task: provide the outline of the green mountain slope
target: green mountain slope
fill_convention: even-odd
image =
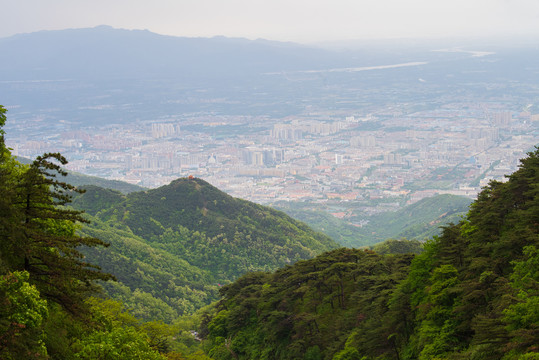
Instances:
[[[92,225],[86,226],[81,231],[82,235],[97,237],[111,244],[107,249],[92,249],[85,252],[87,259],[93,263],[101,266],[104,271],[114,274],[118,281],[104,283],[103,286],[112,297],[123,302],[130,310],[133,315],[145,320],[158,320],[170,322],[181,315],[190,313],[214,300],[217,294],[218,286],[213,275],[192,264],[181,257],[149,244],[146,240],[134,234],[127,228],[120,228],[104,223],[97,218],[91,217]]]
[[[77,187],[81,186],[85,186],[92,185],[97,186],[108,189],[120,191],[122,193],[127,194],[133,192],[146,190],[145,188],[125,182],[116,180],[110,180],[98,177],[92,176],[87,175],[72,171],[68,171],[66,177],[64,178],[65,182]],[[31,164],[33,160],[23,157],[14,157],[17,161],[23,164]]]
[[[148,304],[161,301],[162,312],[171,315],[158,318],[168,320],[176,313],[188,313],[215,299],[218,285],[229,283],[248,271],[270,271],[299,260],[311,258],[325,251],[339,247],[329,237],[313,231],[306,225],[279,211],[229,196],[201,179],[179,179],[166,186],[151,190],[124,195],[118,192],[93,186],[86,187],[87,193],[75,197],[72,205],[78,209],[87,209],[93,223],[83,227],[82,233],[108,241],[111,245],[107,250],[87,252],[88,261],[98,265],[118,278],[120,285],[105,285],[111,293],[132,307],[141,302],[133,296],[142,294]],[[145,317],[141,308],[140,316]]]
[[[114,190],[120,191],[122,193],[127,194],[133,192],[142,191],[146,189],[142,187],[125,182],[116,180],[110,180],[97,177],[93,176],[85,175],[80,173],[74,172],[69,172],[66,181],[71,184],[75,186],[81,186],[92,185]]]
[[[539,230],[539,148],[522,161],[520,169],[509,177],[508,183],[492,182],[471,206],[468,215],[458,223],[444,227],[442,234],[426,243],[421,255],[403,254],[383,255],[370,250],[339,249],[306,261],[302,261],[273,273],[248,274],[221,289],[222,298],[217,307],[217,311],[202,333],[207,337],[209,354],[215,359],[296,359],[372,360],[487,359],[518,360],[539,359]],[[401,252],[401,248],[410,249],[412,244],[386,244],[379,249]]]
[[[369,223],[360,229],[362,234],[370,234],[372,240],[380,241],[389,238],[398,238],[405,237],[409,239],[417,239],[422,240],[440,234],[440,227],[449,223],[460,221],[460,217],[465,215],[472,200],[468,198],[459,196],[445,194],[423,199],[413,204],[407,206],[395,212],[390,212],[378,214],[369,218]]]
[[[376,242],[371,240],[358,226],[355,226],[345,220],[337,218],[327,212],[302,209],[299,204],[289,203],[276,203],[273,207],[288,214],[293,217],[308,224],[315,230],[326,234],[343,246],[350,247],[356,247],[367,246]]]
[[[273,206],[306,223],[314,229],[330,236],[343,246],[354,247],[368,246],[390,238],[396,239],[402,238],[422,240],[440,234],[441,226],[451,223],[457,223],[465,215],[472,200],[465,197],[450,195],[439,195],[423,199],[414,204],[408,205],[395,212],[387,212],[363,218],[368,223],[361,227],[353,225],[346,220],[338,219],[323,211],[304,210],[296,204],[286,203],[278,203]]]

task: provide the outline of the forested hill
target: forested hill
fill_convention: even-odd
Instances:
[[[160,188],[125,195],[113,190],[92,186],[85,187],[86,193],[75,196],[72,203],[75,209],[85,209],[92,223],[83,227],[82,234],[99,238],[111,244],[109,248],[88,250],[86,259],[118,277],[118,283],[106,285],[110,293],[133,309],[134,314],[142,318],[169,321],[178,315],[191,312],[217,298],[218,285],[225,284],[250,271],[271,271],[302,259],[307,259],[339,246],[333,240],[279,211],[227,195],[203,180],[182,178]]]
[[[539,148],[522,161],[520,169],[510,176],[507,183],[493,182],[479,194],[466,217],[456,224],[446,226],[441,235],[430,240],[421,254],[414,257],[410,254],[384,255],[368,250],[338,249],[310,260],[302,261],[273,273],[248,274],[221,289],[222,298],[216,314],[203,330],[208,340],[209,355],[215,359],[328,359],[341,360],[420,359],[497,359],[510,360],[539,359]]]

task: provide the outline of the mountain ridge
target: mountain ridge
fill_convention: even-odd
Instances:
[[[296,69],[307,59],[316,59],[318,63],[335,58],[332,52],[294,43],[272,41],[260,39],[229,38],[221,36],[208,38],[181,37],[157,34],[146,30],[134,30],[118,29],[107,26],[99,26],[92,28],[86,28],[44,31],[14,35],[10,37],[0,38],[0,44],[11,56],[0,59],[1,73],[5,80],[29,79],[46,74],[46,78],[102,79],[174,77],[230,78],[246,74],[251,75],[269,71],[289,70]],[[229,72],[225,75],[222,70],[215,71],[216,65]]]

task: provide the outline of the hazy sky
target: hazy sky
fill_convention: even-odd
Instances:
[[[486,36],[503,34],[518,35],[539,35],[539,0],[7,0],[1,6],[0,37],[40,30],[91,27],[104,24],[127,29],[147,29],[156,33],[180,36],[199,36],[208,37],[217,35],[303,42],[381,38],[429,38],[472,36]]]

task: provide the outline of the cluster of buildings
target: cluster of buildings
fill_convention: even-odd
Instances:
[[[307,114],[288,118],[195,116],[153,121],[140,121],[97,128],[93,127],[81,128],[66,122],[49,131],[35,126],[35,135],[25,122],[17,124],[26,131],[10,133],[9,143],[16,155],[32,157],[45,151],[61,151],[69,160],[68,169],[91,175],[120,180],[148,187],[156,187],[167,184],[176,178],[192,175],[204,179],[232,195],[261,203],[273,203],[279,201],[297,201],[330,204],[336,213],[351,217],[355,214],[349,210],[351,204],[366,214],[389,210],[436,194],[445,193],[473,197],[491,180],[500,180],[517,169],[519,160],[538,144],[539,115],[511,110],[500,104],[451,103],[435,109],[408,113],[396,107],[366,114],[330,115],[311,111]],[[234,131],[225,136],[220,132],[233,125],[246,131]]]

